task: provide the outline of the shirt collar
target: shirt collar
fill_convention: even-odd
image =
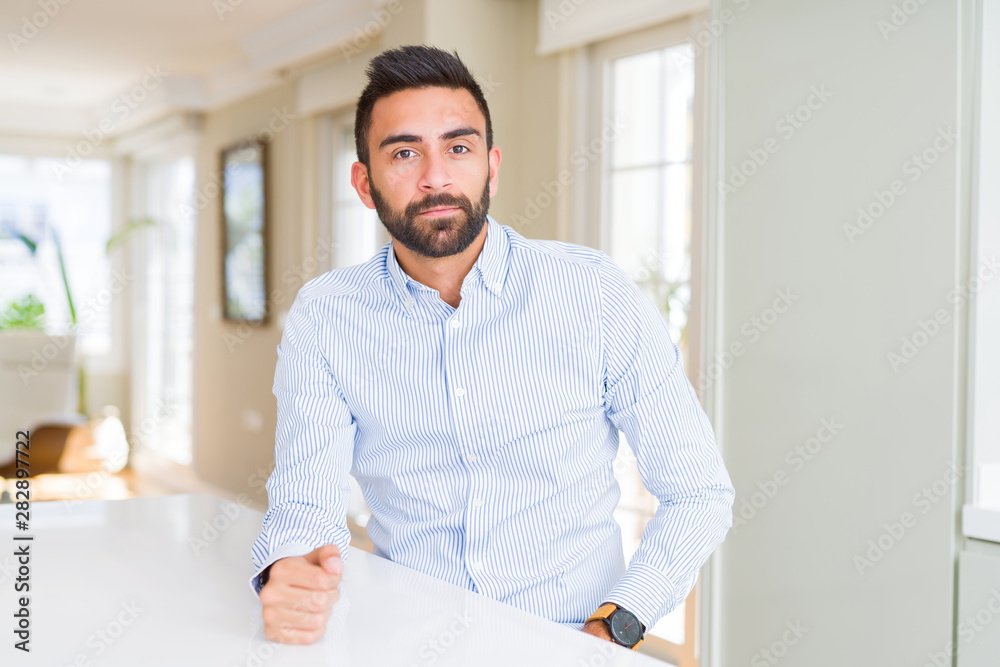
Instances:
[[[487,235],[483,247],[470,272],[477,271],[484,285],[497,297],[501,296],[508,270],[510,241],[503,227],[491,216],[487,215]],[[402,270],[395,255],[391,240],[387,245],[385,264],[389,279],[389,287],[404,303],[410,300],[409,283],[420,284]]]

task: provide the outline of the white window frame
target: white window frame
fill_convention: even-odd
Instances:
[[[192,475],[198,464],[198,445],[195,432],[199,417],[197,386],[192,386],[191,427],[190,439],[191,453],[191,464],[182,464],[167,458],[141,441],[142,423],[145,418],[157,419],[155,414],[145,414],[142,406],[149,405],[144,364],[147,346],[147,335],[144,297],[147,286],[145,275],[135,271],[134,284],[131,289],[129,338],[131,342],[131,436],[130,443],[136,455],[136,469],[155,477],[154,466],[163,466],[174,476]],[[148,141],[139,138],[129,145],[128,178],[128,194],[130,217],[143,219],[148,213],[148,200],[146,188],[150,170],[156,170],[160,165],[189,157],[197,167],[197,157],[200,140],[200,132],[182,123],[165,138]],[[136,267],[145,266],[147,262],[143,240],[135,236],[126,243],[132,266]],[[195,325],[192,366],[197,367],[198,348],[197,343],[197,322]],[[196,231],[195,246],[195,272],[198,265]],[[196,170],[194,188],[198,188],[198,175]],[[190,214],[198,217],[199,211],[194,209]]]
[[[978,6],[979,14],[965,29],[974,33],[968,41],[973,45],[965,55],[966,84],[972,103],[963,120],[972,128],[963,141],[963,148],[970,157],[961,167],[969,176],[959,180],[968,184],[968,195],[961,198],[970,223],[968,272],[963,284],[968,294],[966,441],[965,455],[966,465],[965,501],[962,510],[962,531],[965,537],[1000,543],[1000,419],[996,415],[996,398],[1000,392],[996,354],[991,351],[1000,330],[1000,314],[996,313],[995,278],[989,270],[982,275],[992,275],[980,289],[973,289],[979,270],[993,260],[1000,238],[996,214],[1000,206],[993,183],[1000,170],[1000,159],[995,157],[1000,141],[1000,134],[990,122],[1000,103],[1000,79],[992,65],[1000,56],[1000,44],[990,38],[1000,24],[1000,5],[994,1]]]
[[[349,106],[320,117],[318,134],[319,144],[317,172],[320,186],[317,190],[319,199],[317,203],[318,219],[318,235],[329,240],[335,252],[325,253],[320,257],[319,269],[321,273],[341,266],[340,259],[338,231],[341,221],[338,219],[334,199],[339,187],[350,187],[350,173],[339,173],[337,166],[338,156],[348,147],[343,138],[347,130],[353,131],[355,116],[355,106]],[[379,241],[375,246],[380,247],[390,240],[385,228],[379,227]]]
[[[318,222],[317,235],[328,240],[334,251],[330,253],[322,253],[319,258],[319,269],[321,273],[337,268],[340,264],[338,229],[341,221],[337,217],[334,199],[338,188],[349,186],[350,173],[340,173],[337,167],[338,157],[347,147],[344,137],[349,129],[352,136],[356,110],[354,105],[342,108],[319,117],[318,128],[317,176],[320,185],[317,189],[317,214]],[[353,476],[349,476],[351,496],[346,514],[352,531],[352,544],[370,551],[372,546],[364,530],[371,513],[362,494],[360,486]],[[378,247],[384,245],[390,238],[383,226],[380,231]]]
[[[695,79],[693,109],[691,272],[691,295],[688,317],[688,355],[686,371],[712,424],[720,406],[719,383],[713,383],[707,392],[701,392],[696,381],[717,338],[717,300],[719,240],[716,223],[721,205],[707,185],[718,161],[712,158],[719,142],[711,129],[718,127],[718,78],[709,76],[718,69],[718,58],[710,43],[694,50]],[[600,136],[612,102],[605,90],[610,60],[688,42],[694,44],[696,35],[710,17],[707,12],[676,19],[587,46],[565,51],[560,55],[560,116],[571,120],[562,127],[559,139],[560,168],[573,169],[569,159],[575,149]],[[708,665],[718,653],[718,639],[712,629],[719,627],[718,590],[720,559],[718,553],[711,555],[687,601],[685,623],[686,637],[683,652],[667,641],[651,636],[639,651],[681,665]],[[609,197],[603,176],[607,171],[611,151],[607,150],[573,184],[572,195],[558,204],[557,217],[561,238],[607,251],[609,247],[605,226]],[[722,437],[719,426],[713,427],[721,450]]]

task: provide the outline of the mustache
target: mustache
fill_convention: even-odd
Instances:
[[[445,193],[437,193],[439,194],[430,195],[419,202],[410,203],[406,208],[406,216],[410,218],[414,217],[418,214],[432,208],[447,207],[459,207],[467,213],[471,210],[471,202],[467,197],[461,196],[461,197]]]

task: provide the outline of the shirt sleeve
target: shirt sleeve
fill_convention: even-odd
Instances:
[[[321,546],[332,543],[338,545],[343,562],[348,560],[350,536],[345,516],[350,496],[349,476],[352,463],[356,424],[335,381],[319,343],[322,339],[314,307],[317,300],[303,300],[300,292],[287,315],[282,338],[277,349],[278,357],[272,391],[277,401],[277,421],[274,457],[276,466],[265,484],[269,503],[260,532],[250,552],[255,572],[249,584],[256,593],[260,592],[259,574],[273,562],[283,557],[304,555]]]
[[[695,584],[698,571],[732,526],[732,508],[735,492],[714,439],[712,428],[683,369],[683,359],[655,305],[609,257],[602,253],[601,269],[602,311],[602,339],[605,374],[605,409],[614,426],[623,433],[636,458],[638,470],[646,488],[658,499],[657,511],[644,530],[640,543],[623,576],[604,598],[634,613],[647,630],[684,600]]]

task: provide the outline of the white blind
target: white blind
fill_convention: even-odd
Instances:
[[[537,48],[538,55],[545,55],[558,51],[605,39],[615,35],[653,25],[679,17],[707,10],[709,6],[708,0],[539,0],[539,40]]]

